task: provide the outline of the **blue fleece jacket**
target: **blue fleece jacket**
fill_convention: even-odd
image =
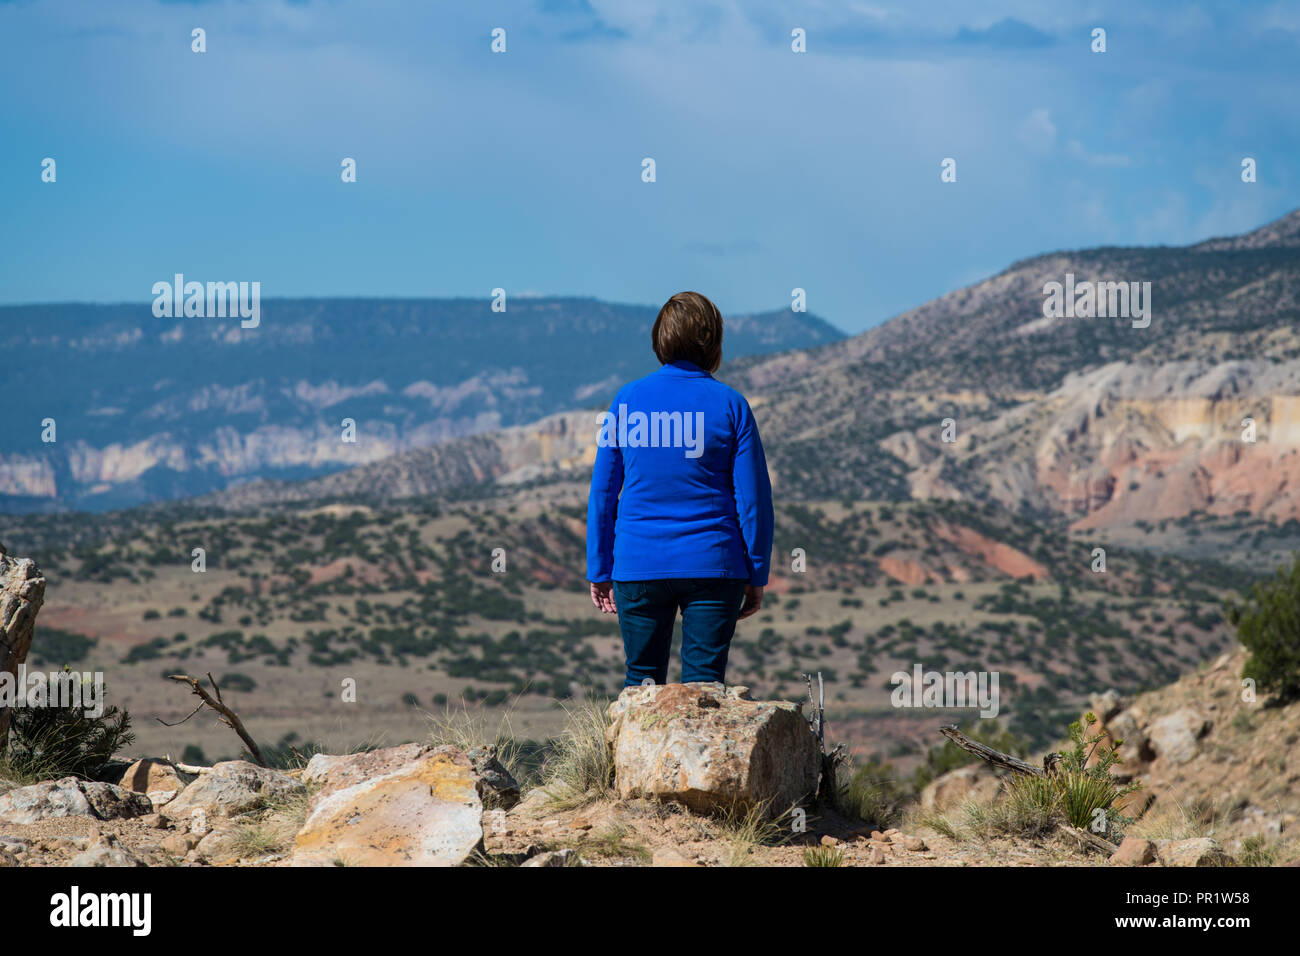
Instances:
[[[588,505],[587,544],[587,576],[590,582],[649,580],[667,578],[738,578],[758,587],[768,583],[774,519],[770,483],[764,453],[753,413],[744,397],[689,361],[677,361],[623,387],[602,419]]]

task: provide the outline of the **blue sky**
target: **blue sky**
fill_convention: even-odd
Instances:
[[[806,288],[809,309],[853,333],[1038,252],[1110,244],[1181,244],[1251,229],[1300,206],[1300,3],[885,2],[758,0],[662,3],[639,0],[205,2],[0,0],[0,302],[150,301],[152,284],[182,271],[189,279],[261,281],[263,297],[312,295],[487,296],[492,288],[656,304],[684,287],[711,294],[725,313],[788,307],[792,287]],[[1241,183],[1242,157],[1257,159],[1259,182]],[[358,183],[340,182],[342,158],[357,159]],[[806,29],[808,53],[791,53],[790,30]],[[507,53],[490,52],[492,28],[507,29]],[[1090,52],[1092,28],[1107,29],[1107,53]],[[207,53],[191,53],[191,28],[207,30]],[[42,158],[57,160],[57,183],[40,182]],[[957,183],[939,181],[944,157],[957,159]],[[657,183],[641,182],[641,160],[656,159]]]

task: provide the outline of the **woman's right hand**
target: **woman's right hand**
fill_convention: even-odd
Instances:
[[[754,614],[761,608],[764,589],[762,586],[755,586],[749,585],[746,589],[745,598],[740,610],[737,620],[742,620]]]

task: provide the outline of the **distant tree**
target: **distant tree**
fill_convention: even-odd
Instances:
[[[1236,628],[1238,639],[1250,653],[1242,672],[1243,679],[1253,679],[1260,690],[1275,694],[1284,701],[1300,696],[1300,552],[1296,552],[1290,565],[1282,567],[1272,579],[1256,582],[1248,598],[1241,605],[1229,598],[1226,604],[1226,614],[1230,623]]]

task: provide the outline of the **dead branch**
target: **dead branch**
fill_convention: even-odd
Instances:
[[[197,775],[211,772],[213,768],[201,766],[185,764],[177,761],[170,761],[170,757],[169,760],[176,769],[182,772],[193,775]]]
[[[1108,857],[1119,849],[1116,845],[1093,833],[1072,826],[1062,821],[1058,826],[1058,831],[1076,841],[1082,848],[1101,853]]]
[[[941,727],[940,732],[960,748],[1004,770],[1028,776],[1044,776],[1045,770],[1009,754],[1003,753],[976,741],[970,739],[960,732],[955,725]]]
[[[177,723],[182,723],[194,715],[204,704],[216,712],[223,723],[236,732],[258,764],[263,767],[268,766],[256,744],[246,730],[239,717],[222,700],[220,689],[210,673],[207,677],[216,695],[215,700],[202,686],[198,680],[188,675],[167,675],[172,679],[189,684],[193,693],[199,697],[202,703],[189,716]],[[167,723],[158,718],[161,723]]]

